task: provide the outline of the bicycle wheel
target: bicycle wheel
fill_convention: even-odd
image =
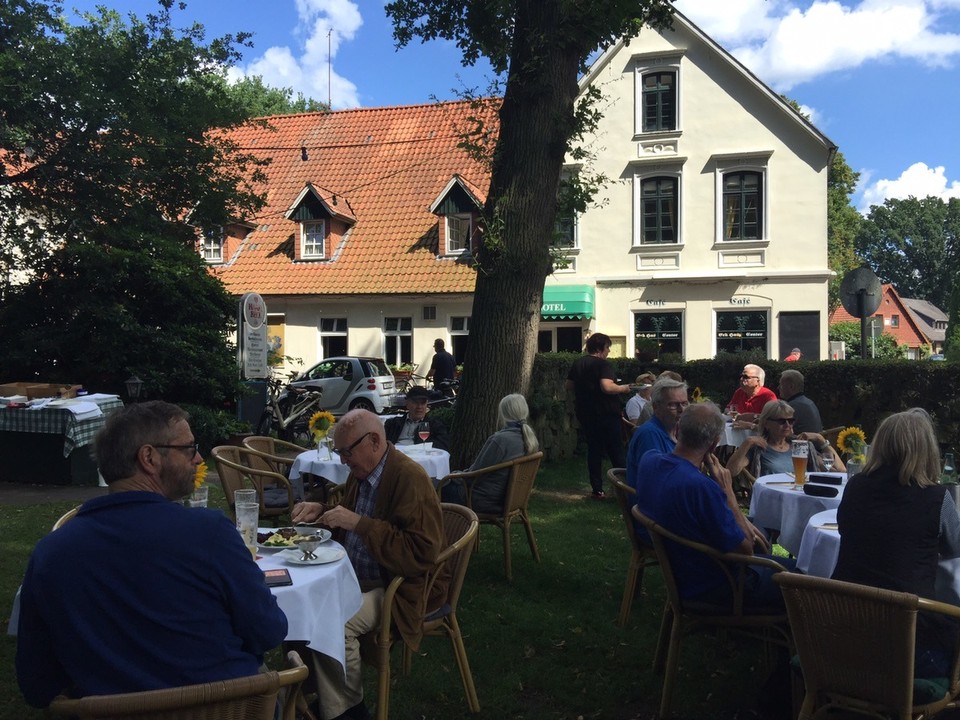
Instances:
[[[275,424],[273,412],[270,410],[264,410],[256,426],[255,433],[260,436],[269,436]]]

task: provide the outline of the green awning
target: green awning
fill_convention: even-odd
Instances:
[[[595,286],[583,285],[564,285],[560,286],[548,286],[544,288],[541,316],[545,319],[589,319],[594,317],[595,293]]]

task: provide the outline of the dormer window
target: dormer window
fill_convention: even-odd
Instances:
[[[326,255],[325,250],[325,237],[326,223],[322,220],[315,221],[306,221],[301,223],[301,257],[305,259],[325,259]]]
[[[472,216],[469,214],[458,214],[446,216],[446,254],[451,255],[459,254],[471,249],[472,225],[473,227]]]
[[[201,256],[208,264],[223,263],[224,231],[222,227],[207,228],[202,232],[201,249]]]

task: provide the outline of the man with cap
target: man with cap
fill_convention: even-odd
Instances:
[[[637,389],[635,395],[628,400],[625,407],[625,414],[628,420],[635,425],[640,425],[639,418],[644,407],[650,400],[652,386],[656,379],[652,373],[647,372],[637,376],[635,383]]]
[[[449,433],[442,421],[428,418],[428,404],[430,396],[429,391],[423,386],[414,386],[406,393],[406,416],[392,418],[386,421],[385,426],[386,437],[388,441],[396,445],[405,445],[418,444],[428,441],[436,448],[449,451]],[[426,441],[419,438],[418,431],[421,423],[425,423],[429,426],[430,435]]]

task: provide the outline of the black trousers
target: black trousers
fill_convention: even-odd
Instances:
[[[599,492],[603,490],[603,479],[601,473],[603,456],[608,456],[613,467],[626,467],[626,458],[620,425],[621,421],[620,415],[604,415],[588,422],[581,422],[587,441],[587,466],[590,484],[593,492]]]

